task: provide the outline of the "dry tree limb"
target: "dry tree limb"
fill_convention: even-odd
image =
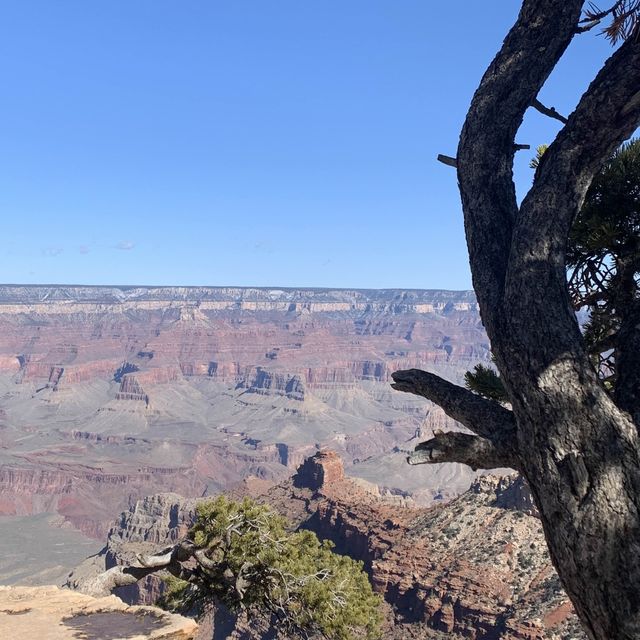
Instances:
[[[445,165],[457,168],[457,159],[453,157],[441,154],[437,155],[437,160]]]
[[[474,471],[478,469],[517,468],[518,462],[513,456],[509,456],[494,446],[488,439],[460,432],[443,432],[434,434],[434,437],[416,446],[414,452],[408,456],[407,461],[410,465],[455,462],[470,466]]]
[[[461,433],[436,434],[434,438],[416,447],[416,453],[408,458],[409,464],[415,464],[451,461],[467,464],[473,468],[489,468],[510,467],[516,469],[520,468],[515,422],[512,412],[495,401],[487,399],[465,388],[449,382],[433,374],[415,369],[400,371],[396,371],[392,375],[394,382],[391,386],[395,389],[424,397],[439,405],[447,415],[463,425],[478,436]]]
[[[108,596],[115,588],[134,584],[149,575],[161,570],[166,570],[183,579],[188,580],[190,572],[182,567],[181,563],[190,559],[197,550],[192,540],[182,540],[175,545],[164,549],[155,554],[147,555],[138,555],[136,559],[140,566],[129,566],[119,565],[111,568],[95,576],[79,580],[73,587],[80,592],[97,597]]]
[[[478,435],[491,440],[498,439],[504,442],[515,439],[515,422],[511,411],[507,409],[497,402],[482,397],[463,387],[454,384],[434,374],[416,369],[396,371],[392,375],[394,382],[391,386],[397,390],[411,393],[427,398],[442,407],[446,414]]]
[[[565,124],[568,122],[568,119],[557,112],[557,110],[553,107],[547,107],[536,98],[532,103],[531,106],[539,112],[549,117],[557,120]]]

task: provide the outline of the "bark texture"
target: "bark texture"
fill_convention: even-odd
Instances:
[[[429,397],[476,434],[457,439],[437,437],[418,448],[413,463],[454,460],[477,466],[508,460],[527,477],[540,512],[552,559],[590,639],[597,640],[640,640],[640,466],[638,422],[639,319],[630,308],[623,352],[619,364],[630,383],[621,386],[614,401],[601,386],[587,356],[570,303],[566,283],[565,250],[569,230],[592,179],[607,158],[640,124],[640,40],[632,37],[616,50],[590,85],[539,164],[533,186],[518,207],[512,176],[515,136],[528,107],[539,108],[538,93],[577,32],[584,2],[575,0],[524,0],[518,19],[476,90],[461,135],[456,161],[473,281],[482,316],[512,408],[507,420],[494,420],[496,412],[449,388],[444,395],[438,382],[415,372],[397,372],[395,388]]]

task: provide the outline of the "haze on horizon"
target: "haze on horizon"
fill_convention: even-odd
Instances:
[[[106,284],[368,288],[471,289],[457,187],[453,170],[435,162],[438,152],[453,155],[466,108],[484,70],[514,18],[518,6],[491,0],[480,9],[453,13],[450,8],[416,0],[301,3],[290,0],[261,4],[238,0],[233,3],[147,1],[89,4],[75,0],[59,3],[36,0],[4,6],[0,43],[1,102],[0,210],[6,225],[0,247],[0,268],[3,282]],[[611,48],[595,32],[577,40],[545,89],[542,99],[567,115]],[[557,129],[554,122],[532,111],[521,129],[519,140],[534,147],[551,139]],[[516,176],[523,189],[530,183],[529,151],[518,154]]]

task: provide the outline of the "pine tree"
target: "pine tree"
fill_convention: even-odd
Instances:
[[[287,532],[287,521],[265,506],[247,498],[239,503],[222,496],[197,506],[197,520],[189,532],[188,543],[194,547],[189,560],[197,562],[193,569],[182,566],[178,577],[169,578],[162,604],[170,610],[204,612],[208,605],[222,603],[233,612],[247,612],[254,616],[266,616],[270,624],[286,637],[316,637],[339,640],[350,640],[355,637],[373,640],[380,637],[380,598],[374,594],[361,562],[334,553],[330,541],[322,542],[310,531]]]
[[[552,560],[590,640],[638,640],[640,636],[640,454],[640,299],[637,295],[638,270],[632,258],[638,228],[629,225],[629,249],[621,247],[630,260],[602,265],[616,269],[605,285],[616,299],[607,310],[621,319],[615,330],[615,376],[608,391],[598,375],[570,302],[567,285],[567,248],[573,223],[582,211],[589,186],[610,157],[640,127],[640,0],[610,0],[602,11],[580,0],[521,0],[519,14],[475,90],[462,128],[455,157],[445,157],[445,163],[456,168],[474,288],[483,321],[509,401],[508,407],[427,372],[415,369],[393,372],[394,388],[424,397],[440,405],[447,414],[469,429],[472,433],[436,433],[409,457],[410,464],[461,462],[478,469],[509,467],[519,470],[528,482],[538,509]],[[585,90],[572,113],[565,117],[540,102],[539,95],[573,40],[600,23],[618,45]],[[518,137],[526,110],[533,108],[563,124],[541,159],[531,189],[519,200],[513,179],[514,155],[525,146]]]

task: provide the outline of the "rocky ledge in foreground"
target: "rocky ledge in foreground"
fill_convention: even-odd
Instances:
[[[80,638],[87,640],[118,640],[123,637],[129,640],[190,640],[196,636],[197,625],[193,620],[150,607],[127,605],[117,597],[95,598],[73,591],[52,586],[36,587],[0,587],[0,626],[2,637],[20,640],[39,638],[50,640],[68,640]]]

